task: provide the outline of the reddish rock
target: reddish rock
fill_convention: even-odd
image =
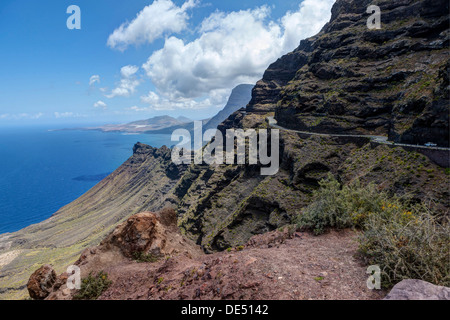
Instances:
[[[112,234],[108,237],[104,243],[108,243],[119,248],[126,257],[133,257],[133,254],[140,252],[151,253],[157,255],[161,254],[161,250],[165,245],[165,237],[163,234],[164,228],[154,213],[144,212],[132,216],[128,220],[117,227]]]
[[[52,290],[52,288],[55,283],[57,279],[56,273],[51,265],[44,265],[33,273],[28,281],[27,288],[31,298],[39,300],[45,299],[49,295]]]

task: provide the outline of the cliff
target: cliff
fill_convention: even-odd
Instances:
[[[303,131],[384,135],[394,142],[422,145],[430,141],[444,147],[449,147],[449,25],[448,21],[449,3],[444,0],[359,1],[338,1],[333,8],[331,20],[318,35],[302,41],[299,47],[270,66],[263,78],[256,86],[249,111],[275,111],[275,117],[281,125]],[[365,25],[370,14],[366,13],[366,9],[371,3],[381,7],[381,30],[369,30]]]
[[[338,0],[332,10],[332,17],[319,34],[302,41],[297,49],[274,62],[253,89],[252,98],[246,109],[235,112],[218,126],[221,131],[232,128],[268,128],[267,117],[272,115],[283,128],[326,134],[314,136],[281,129],[281,169],[277,175],[270,177],[260,177],[258,168],[237,166],[215,168],[192,166],[177,187],[176,195],[180,200],[180,227],[208,251],[222,250],[245,242],[254,234],[273,230],[289,222],[310,201],[311,193],[329,171],[345,184],[358,179],[365,183],[373,182],[394,194],[411,194],[418,201],[428,198],[436,199],[439,209],[447,213],[450,206],[447,189],[440,187],[450,180],[445,168],[449,158],[449,150],[441,152],[431,160],[427,157],[433,151],[376,143],[358,135],[375,135],[386,136],[392,141],[413,144],[423,144],[430,142],[446,147],[449,141],[448,66],[449,48],[448,1],[411,0],[391,1]],[[371,3],[381,7],[382,30],[368,30],[366,9]],[[356,136],[342,137],[334,135],[343,133]]]
[[[225,120],[233,113],[238,110],[245,107],[251,98],[251,93],[254,85],[246,84],[241,84],[234,88],[225,107],[215,116],[208,121],[204,126],[204,130],[215,129]]]

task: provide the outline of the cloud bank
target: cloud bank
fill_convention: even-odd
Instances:
[[[155,0],[152,4],[145,7],[142,11],[138,13],[135,19],[129,22],[124,23],[111,34],[107,41],[107,45],[122,51],[126,50],[129,45],[136,45],[144,43],[150,43],[166,34],[178,33],[187,28],[187,21],[189,18],[187,10],[196,6],[196,1],[190,0],[184,3],[181,7],[177,7],[171,0]]]
[[[256,83],[262,76],[267,67],[281,56],[295,49],[301,40],[318,33],[331,16],[331,8],[336,0],[303,0],[295,12],[288,12],[278,20],[271,19],[271,9],[267,6],[227,13],[216,11],[202,21],[196,29],[196,38],[190,42],[171,34],[179,32],[186,28],[188,17],[186,10],[197,5],[196,1],[187,1],[180,7],[175,6],[170,0],[157,0],[142,10],[132,22],[124,24],[112,34],[108,40],[109,46],[125,48],[130,45],[153,41],[166,34],[164,46],[159,50],[153,52],[142,67],[156,89],[140,99],[150,107],[158,110],[181,109],[198,109],[210,106],[223,106],[232,88],[242,83]],[[129,94],[134,92],[126,81],[113,91],[112,96]],[[158,26],[154,25],[160,18],[165,21]],[[153,17],[159,16],[154,22],[149,15]]]

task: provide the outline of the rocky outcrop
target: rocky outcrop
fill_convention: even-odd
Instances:
[[[41,300],[45,299],[50,293],[56,281],[57,277],[55,271],[51,265],[44,265],[33,273],[30,278],[28,282],[27,287],[29,294],[32,299]]]
[[[114,246],[108,249],[92,248],[96,253],[80,257],[82,273],[102,269],[112,284],[100,295],[99,300],[187,300],[207,300],[228,299],[235,300],[250,299],[254,300],[293,299],[378,299],[384,297],[385,292],[369,290],[366,285],[367,274],[365,269],[354,256],[357,248],[354,231],[333,232],[319,237],[304,233],[293,233],[286,230],[276,231],[253,237],[248,244],[222,252],[211,254],[174,255],[157,261],[138,263],[130,260],[104,259],[100,261],[99,256],[113,254]],[[63,285],[49,295],[47,299],[71,299],[77,290],[69,290]]]
[[[188,243],[179,235],[177,224],[177,217],[174,210],[166,208],[157,213],[145,212],[134,215],[121,224],[102,242],[98,248],[99,250],[108,249],[114,246],[118,248],[125,257],[132,258],[139,254],[151,255],[156,258],[168,255],[178,254],[182,251],[189,251],[183,246]]]
[[[173,258],[182,256],[192,259],[203,255],[201,249],[192,242],[181,235],[178,229],[176,215],[174,209],[166,208],[158,212],[144,212],[129,217],[126,221],[119,225],[97,246],[85,249],[74,264],[80,268],[82,279],[91,273],[94,274],[103,271],[107,273],[113,268],[145,261],[153,263],[171,257]],[[63,299],[71,299],[77,290],[69,290],[65,282],[57,281],[57,285],[50,289],[46,296],[48,300]],[[64,273],[58,278],[63,279],[67,279],[67,274]]]
[[[445,0],[428,0],[376,1],[381,10],[382,29],[370,30],[365,26],[370,14],[365,13],[367,8],[374,1],[364,0],[338,0],[332,10],[331,20],[318,35],[302,41],[298,48],[272,64],[253,90],[253,97],[246,111],[253,112],[275,112],[275,117],[282,126],[300,130],[318,132],[386,135],[393,141],[411,144],[432,142],[444,147],[449,146],[449,86],[448,82],[449,64],[449,38],[450,34],[448,21],[449,3]]]
[[[450,300],[450,288],[441,286],[437,286],[427,282],[420,280],[407,279],[400,282],[396,285],[393,288],[385,298],[385,300]]]

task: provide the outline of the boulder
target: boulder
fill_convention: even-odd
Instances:
[[[111,235],[103,242],[111,244],[121,249],[122,253],[127,257],[132,257],[136,253],[150,253],[158,255],[165,244],[164,228],[154,213],[145,212],[134,215],[117,227]]]
[[[128,258],[135,258],[136,254],[150,254],[157,257],[183,252],[197,251],[198,249],[192,249],[190,244],[188,247],[186,241],[181,235],[178,230],[177,223],[177,215],[173,209],[166,208],[158,212],[143,212],[132,216],[120,225],[102,242],[98,248],[101,251],[108,251],[114,247],[119,249],[122,255]]]
[[[383,300],[450,300],[450,288],[442,286],[439,286],[420,280],[407,279],[409,280],[404,280],[395,285],[391,291]]]
[[[56,281],[57,276],[55,271],[51,265],[44,265],[34,272],[31,276],[27,284],[27,288],[30,296],[32,299],[41,300],[45,299],[49,295],[52,290],[52,288]]]

